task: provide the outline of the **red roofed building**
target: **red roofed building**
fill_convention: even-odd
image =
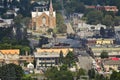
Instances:
[[[101,6],[97,5],[99,6],[86,6],[86,8],[92,9],[103,10],[107,11],[118,12],[118,8],[115,6]]]
[[[120,60],[119,58],[113,57],[112,56],[111,60]]]

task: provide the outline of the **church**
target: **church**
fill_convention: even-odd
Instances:
[[[32,24],[31,30],[32,28],[32,31],[42,32],[46,32],[49,28],[54,29],[56,26],[56,12],[54,11],[53,10],[52,0],[50,0],[49,9],[48,11],[46,8],[42,7],[43,8],[39,7],[36,7],[36,11],[32,12],[32,23],[31,26]],[[42,11],[39,10],[42,9]]]

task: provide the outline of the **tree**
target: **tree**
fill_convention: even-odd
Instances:
[[[19,13],[20,13],[25,17],[29,17],[30,15],[30,11],[31,5],[30,4],[30,0],[20,0],[20,6],[21,4],[20,9]]]
[[[103,15],[104,14],[100,11],[93,10],[93,11],[88,12],[87,17],[86,15],[87,19],[87,23],[90,24],[94,24],[95,25],[101,23]]]
[[[63,64],[60,68],[61,71],[67,71],[67,65]]]
[[[57,32],[60,33],[65,33],[67,29],[67,27],[64,23],[64,19],[61,13],[57,13],[56,17],[57,21],[56,19],[57,27]]]
[[[101,59],[102,58],[108,58],[109,56],[108,57],[108,52],[104,51],[100,54]]]
[[[13,22],[14,20],[15,27],[20,28],[23,26],[21,24],[23,16],[20,14],[19,14],[14,18]]]
[[[92,69],[88,71],[88,74],[90,78],[91,79],[95,78],[95,71],[96,70]]]
[[[64,52],[60,51],[60,56],[59,61],[61,65],[63,63],[64,55],[63,57],[63,53]]]
[[[75,62],[75,57],[72,51],[69,51],[65,58],[64,59],[64,64],[66,64],[70,67],[72,67]]]
[[[104,27],[101,27],[100,30],[100,34],[103,38],[105,36],[105,32]]]
[[[77,73],[77,78],[80,78],[81,75],[85,75],[86,73],[86,71],[84,69],[80,68]]]
[[[24,75],[22,79],[23,80],[38,80],[36,78],[34,79],[30,76],[32,75]]]
[[[46,31],[49,33],[53,32],[53,30],[54,29],[50,28]]]
[[[24,53],[25,53],[29,55],[30,51],[30,47],[26,46],[23,47]]]
[[[21,67],[17,65],[13,64],[7,64],[1,67],[0,68],[0,78],[3,80],[21,80],[24,74],[24,73]]]
[[[96,74],[95,79],[96,80],[108,80],[107,77],[105,79],[104,75],[100,74]]]
[[[48,79],[55,80],[55,73],[57,76],[58,70],[56,67],[51,67],[53,68],[48,68],[46,72],[45,71],[45,75]]]
[[[110,77],[110,80],[119,80],[120,78],[120,72],[113,71]]]
[[[119,26],[120,24],[120,16],[115,16],[114,19],[114,24],[115,26]]]
[[[113,21],[113,17],[110,15],[105,15],[105,16],[102,21],[102,24],[106,25],[108,29],[109,28],[112,26],[113,26],[114,22]]]
[[[59,25],[62,26],[58,28],[58,33],[66,33],[67,29],[67,26],[64,24]]]
[[[27,28],[29,27],[30,21],[30,17],[25,17],[23,18],[21,23]]]
[[[108,37],[111,37],[109,38],[114,37],[115,33],[114,27],[113,27],[107,30],[109,31],[107,33]]]
[[[49,69],[45,72],[45,77],[46,75],[47,79],[52,80],[73,80],[73,77],[72,72],[68,71],[65,66],[62,66],[60,70],[59,70],[55,67],[53,67]]]
[[[77,4],[76,5],[75,12],[80,13],[84,13],[85,11],[85,7],[84,3],[80,3],[76,2]]]

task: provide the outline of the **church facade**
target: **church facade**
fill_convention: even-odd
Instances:
[[[49,10],[47,11],[46,9],[42,9],[42,12],[39,11],[39,7],[37,7],[35,12],[32,12],[32,25],[31,29],[34,31],[42,32],[46,32],[49,28],[54,29],[56,26],[56,13],[57,12],[53,11],[52,0],[50,2]]]

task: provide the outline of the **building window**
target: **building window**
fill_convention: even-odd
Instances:
[[[42,20],[42,24],[45,25],[46,23],[46,17],[43,17]]]

